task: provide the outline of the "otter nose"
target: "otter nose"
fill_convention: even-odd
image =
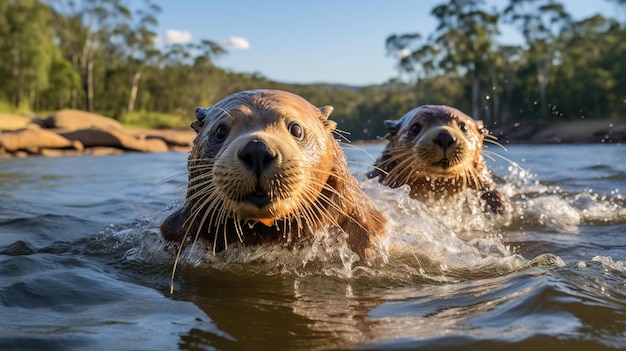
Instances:
[[[261,140],[250,140],[238,154],[239,157],[247,168],[254,172],[259,177],[265,169],[276,159],[276,153],[272,150]]]
[[[447,131],[445,130],[441,130],[436,136],[433,140],[433,143],[445,150],[446,149],[450,147],[456,143],[456,139]]]

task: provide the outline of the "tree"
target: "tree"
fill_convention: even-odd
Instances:
[[[479,110],[482,104],[480,99],[481,91],[481,75],[488,74],[487,69],[494,61],[494,37],[498,32],[498,21],[499,15],[481,10],[482,0],[451,0],[446,4],[439,5],[432,10],[432,14],[439,20],[439,24],[434,34],[434,42],[443,47],[443,56],[439,64],[445,71],[462,70],[466,71],[471,81],[472,116],[477,119],[482,115]]]
[[[15,107],[21,107],[27,100],[32,110],[38,93],[48,88],[49,71],[55,54],[58,50],[53,41],[53,37],[50,28],[51,13],[50,8],[36,0],[12,1],[3,0],[1,5],[0,37],[4,38],[0,42],[0,62],[2,62],[0,75],[6,79],[0,88]]]
[[[71,101],[73,94],[79,90],[81,85],[80,76],[75,70],[71,63],[58,55],[59,57],[55,58],[50,68],[49,77],[49,88],[44,93],[43,99],[50,99],[48,106],[60,109],[64,108],[69,101]]]
[[[539,86],[541,109],[539,115],[544,117],[548,115],[548,98],[547,94],[551,68],[558,52],[564,50],[559,40],[560,36],[571,24],[571,17],[565,10],[564,6],[554,0],[510,0],[509,5],[504,9],[504,14],[509,23],[517,24],[525,39],[529,58],[536,67],[536,79]]]
[[[95,107],[94,78],[94,68],[96,52],[109,43],[113,33],[119,33],[119,26],[127,19],[131,17],[130,10],[119,0],[84,0],[79,3],[72,0],[59,0],[55,2],[59,7],[59,12],[57,28],[57,35],[66,56],[75,66],[80,73],[86,98],[85,107],[88,111],[93,111]]]
[[[121,26],[118,30],[120,35],[124,38],[125,48],[123,55],[127,64],[130,77],[130,83],[131,87],[128,99],[127,112],[132,113],[135,107],[139,85],[141,79],[145,69],[150,64],[158,61],[158,57],[160,53],[154,46],[156,35],[154,28],[158,23],[156,18],[156,14],[161,11],[160,7],[148,0],[144,0],[145,9],[138,9],[135,14],[137,18],[135,22],[128,18],[128,23]]]
[[[442,74],[450,75],[469,76],[471,91],[472,114],[476,118],[481,117],[481,79],[490,73],[488,69],[494,61],[494,37],[498,32],[498,14],[487,12],[481,9],[484,2],[480,0],[451,0],[433,8],[432,13],[438,20],[438,26],[434,33],[425,42],[421,42],[422,36],[418,33],[413,33],[389,36],[386,41],[387,52],[399,58],[398,68],[403,72],[416,74],[416,81],[433,78]]]
[[[570,117],[605,117],[609,115],[614,107],[620,105],[620,93],[624,93],[624,88],[619,86],[620,77],[626,72],[620,63],[626,53],[626,45],[621,43],[623,39],[620,27],[616,21],[605,18],[599,14],[576,22],[572,27],[572,31],[566,35],[563,39],[568,49],[554,73],[554,78],[551,84],[555,87],[550,90],[555,102],[561,105],[560,110]]]

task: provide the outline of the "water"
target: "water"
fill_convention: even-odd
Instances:
[[[496,219],[473,208],[470,194],[459,205],[425,206],[406,197],[406,189],[386,189],[362,175],[382,146],[369,144],[362,149],[346,148],[353,171],[390,220],[390,233],[378,249],[379,258],[368,263],[358,262],[335,233],[324,233],[296,248],[236,248],[214,257],[201,246],[185,251],[170,295],[170,276],[176,250],[159,239],[158,224],[183,197],[186,179],[184,154],[130,154],[106,157],[5,159],[0,162],[0,350],[140,350],[349,349],[503,349],[597,350],[626,348],[626,145],[511,146],[507,152],[489,149],[514,161],[517,166],[496,157],[489,164],[498,177],[498,187],[511,198],[512,212]]]

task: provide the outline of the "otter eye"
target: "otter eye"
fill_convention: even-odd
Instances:
[[[216,141],[220,143],[224,141],[228,135],[229,132],[228,127],[222,124],[218,126],[213,135]]]
[[[421,126],[417,123],[416,123],[412,125],[410,129],[411,133],[415,135],[419,134],[421,130]]]
[[[292,123],[289,127],[289,131],[292,136],[297,139],[300,140],[303,138],[303,131],[300,125],[296,123]]]
[[[464,133],[466,133],[468,130],[467,125],[465,123],[461,122],[459,122],[458,125],[459,129]]]

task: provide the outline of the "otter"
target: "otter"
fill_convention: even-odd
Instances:
[[[188,159],[188,185],[184,204],[165,219],[160,228],[164,239],[184,244],[202,238],[212,245],[213,253],[225,250],[231,242],[245,245],[288,244],[312,235],[324,228],[334,227],[347,234],[347,245],[362,258],[369,257],[371,244],[386,230],[386,220],[349,172],[346,159],[338,140],[333,135],[337,124],[328,119],[334,108],[328,106],[318,108],[300,96],[281,90],[251,90],[237,93],[225,98],[209,108],[196,108],[196,119],[191,126],[197,132]]]
[[[484,141],[491,141],[495,143],[495,139],[483,125],[481,121],[476,121],[457,109],[442,105],[423,105],[413,109],[397,120],[388,120],[384,122],[388,130],[386,137],[388,143],[373,165],[374,169],[367,174],[369,178],[379,177],[379,182],[395,189],[407,183],[410,187],[410,196],[421,201],[441,200],[466,189],[479,191],[488,211],[501,214],[506,210],[505,199],[497,189],[482,154]]]

